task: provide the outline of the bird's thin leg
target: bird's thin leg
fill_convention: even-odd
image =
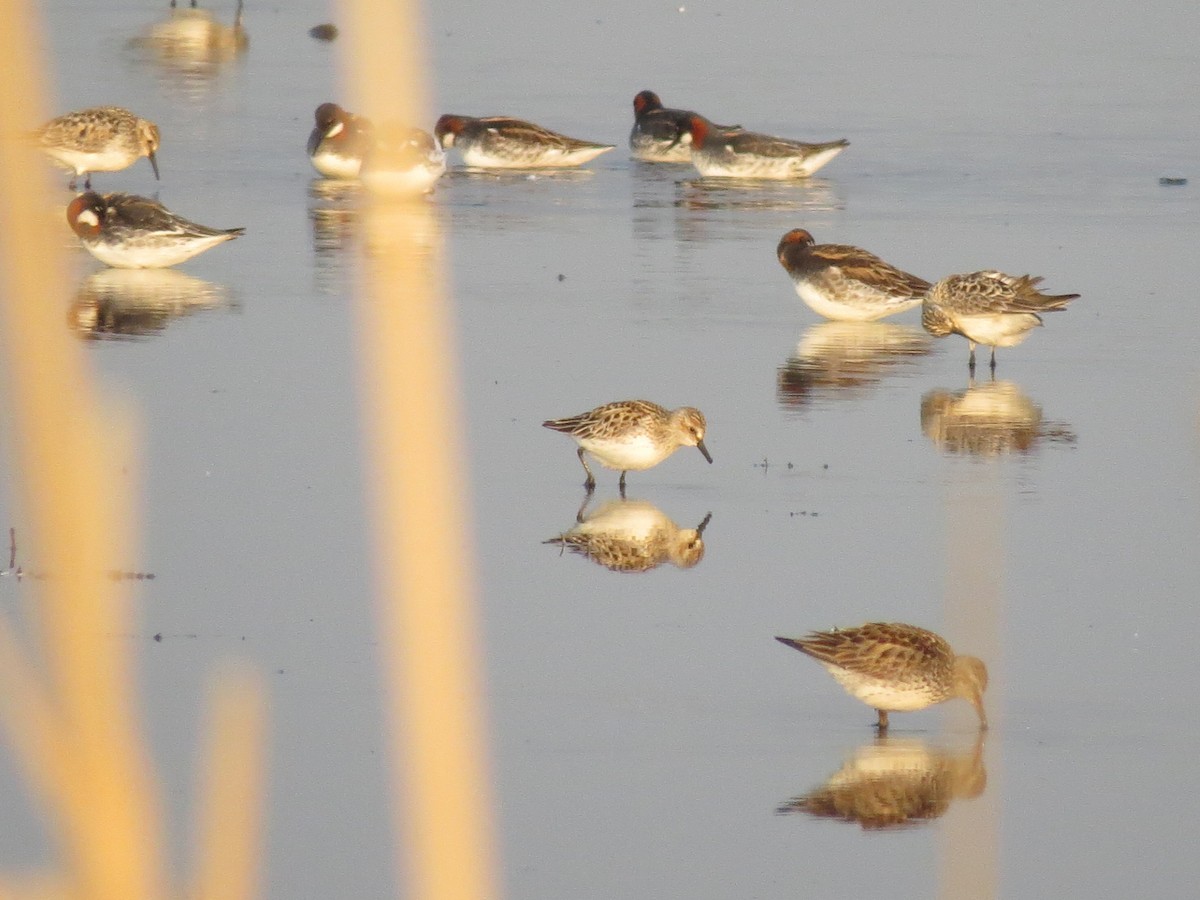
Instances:
[[[625,494],[626,480],[626,472],[627,471],[623,470],[619,479],[619,488],[622,499],[624,499]]]
[[[85,179],[84,186],[85,190],[91,190],[90,176],[90,172],[87,173],[85,173]]]
[[[878,730],[881,734],[887,731],[889,726],[888,715],[887,711],[882,709],[877,709],[878,716],[877,727]]]
[[[969,341],[969,373],[973,376],[975,371],[976,361],[975,351],[976,345],[974,341]]]
[[[580,524],[584,523],[584,516],[586,509],[590,502],[592,497],[592,491],[590,490],[585,493],[584,499],[577,512],[576,518],[576,522]]]
[[[992,374],[994,377],[995,367],[996,369],[995,345],[993,345],[991,349],[990,368]]]
[[[587,475],[584,486],[589,493],[595,489],[595,478],[584,457],[584,450],[581,446],[577,452],[578,457]]]

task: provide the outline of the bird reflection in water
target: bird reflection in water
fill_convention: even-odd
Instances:
[[[824,179],[811,178],[798,182],[778,182],[724,178],[718,179],[693,178],[676,182],[675,206],[682,210],[744,210],[790,212],[824,212],[842,209],[845,203],[835,190],[834,183]]]
[[[839,770],[822,785],[803,795],[791,799],[776,810],[778,814],[804,813],[813,817],[835,819],[860,825],[864,830],[896,829],[924,824],[945,814],[954,800],[976,798],[984,792],[987,780],[983,759],[983,740],[981,735],[970,750],[956,751],[934,747],[919,739],[880,736],[856,749]]]
[[[783,407],[801,408],[820,399],[848,398],[860,395],[887,375],[900,373],[913,368],[917,360],[931,352],[932,339],[917,328],[892,323],[872,322],[828,321],[809,326],[803,333],[793,356],[779,367],[777,377],[777,399]]]
[[[168,18],[150,26],[129,42],[129,47],[138,56],[158,67],[164,74],[177,80],[186,93],[201,93],[225,65],[237,59],[248,47],[249,39],[243,24],[243,2],[238,0],[232,26],[219,22],[211,11],[197,8],[194,1],[186,8],[171,3]]]
[[[681,528],[657,507],[647,501],[623,499],[606,501],[588,515],[586,511],[591,499],[589,494],[577,513],[575,525],[568,531],[544,542],[559,545],[615,572],[634,573],[647,572],[667,562],[684,569],[694,567],[704,558],[705,547],[702,535],[711,518],[709,512],[696,528]]]
[[[1032,453],[1042,440],[1074,445],[1077,437],[1067,424],[1044,421],[1041,408],[1013,382],[993,380],[977,385],[972,378],[966,390],[957,392],[941,389],[930,391],[923,396],[920,411],[922,431],[941,451],[983,457]]]
[[[361,207],[364,193],[359,181],[343,181],[317,177],[310,182],[309,195],[312,201],[309,208],[317,282],[323,293],[338,293],[347,285],[354,264],[352,251],[359,240]]]
[[[82,338],[90,340],[119,339],[151,336],[161,332],[175,319],[199,311],[230,306],[227,288],[185,274],[173,269],[117,269],[109,268],[91,274],[82,281],[68,312],[68,323]]]

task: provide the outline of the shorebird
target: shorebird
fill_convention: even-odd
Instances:
[[[691,134],[688,129],[689,120],[696,114],[692,111],[665,107],[657,94],[647,89],[638,93],[633,100],[635,121],[629,137],[629,145],[634,158],[645,162],[664,163],[691,163]],[[727,131],[739,130],[741,126],[715,126]]]
[[[807,305],[819,314],[829,319],[849,321],[873,321],[920,305],[931,284],[925,280],[898,269],[868,251],[853,246],[837,244],[816,244],[812,235],[805,229],[794,229],[783,235],[777,247],[777,258],[794,282],[796,292]]]
[[[373,129],[369,120],[349,112],[335,103],[327,102],[317,107],[314,114],[315,124],[307,142],[307,151],[314,169],[327,178],[349,180],[358,178],[364,157],[373,143]]]
[[[570,435],[579,445],[577,453],[587,475],[585,486],[589,492],[595,488],[595,478],[585,458],[585,452],[590,454],[605,467],[621,471],[619,486],[624,491],[626,472],[648,469],[660,463],[682,446],[696,446],[711,465],[712,458],[704,443],[706,424],[704,416],[698,409],[687,407],[671,410],[645,400],[629,400],[610,403],[579,415],[542,422],[544,427]]]
[[[159,177],[156,154],[160,144],[160,134],[157,125],[124,108],[110,106],[89,108],[64,114],[44,124],[37,132],[37,138],[42,150],[58,164],[74,173],[68,189],[74,190],[79,176],[85,176],[84,189],[91,189],[90,173],[116,171],[127,168],[143,156],[148,157],[157,181]]]
[[[970,346],[969,371],[974,374],[976,343],[991,346],[990,369],[995,372],[995,347],[1011,347],[1020,344],[1032,329],[1042,324],[1040,313],[1061,310],[1080,294],[1047,295],[1040,292],[1037,287],[1043,279],[1027,275],[1012,276],[991,269],[967,274],[950,275],[932,286],[923,302],[922,323],[926,331],[939,338],[956,333],[966,338]]]
[[[614,146],[571,138],[526,121],[504,117],[475,118],[467,116],[447,114],[439,117],[434,132],[444,149],[458,148],[465,164],[470,167],[512,169],[577,167],[614,148]]]
[[[417,195],[431,192],[436,182],[446,172],[446,158],[441,146],[433,136],[418,128],[385,124],[376,129],[375,140],[363,159],[360,175],[362,182],[372,191],[387,195]]]
[[[877,710],[879,732],[887,731],[889,711],[915,711],[955,698],[967,699],[978,713],[981,730],[988,728],[982,700],[988,679],[985,664],[976,657],[956,655],[948,643],[935,633],[915,626],[897,623],[870,623],[859,627],[812,633],[803,638],[775,637],[780,642],[818,660],[849,694]]]
[[[100,194],[88,192],[79,195],[67,206],[67,221],[85,248],[102,263],[117,268],[163,268],[183,262],[218,244],[244,234],[244,228],[215,229],[193,223],[171,212],[154,200],[125,193]]]
[[[845,139],[822,143],[805,143],[748,131],[723,129],[701,116],[693,114],[685,125],[691,136],[691,161],[702,176],[774,180],[795,179],[810,176],[848,146]]]

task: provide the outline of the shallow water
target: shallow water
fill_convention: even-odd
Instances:
[[[447,236],[467,411],[499,824],[508,895],[520,898],[978,896],[1189,896],[1200,874],[1195,820],[1181,800],[1197,787],[1186,688],[1197,682],[1200,503],[1200,378],[1190,266],[1200,215],[1195,167],[1198,11],[1159,4],[932,6],[880,14],[872,4],[822,6],[618,3],[601,8],[442,4],[428,10],[435,112],[520,115],[571,134],[621,145],[580,173],[532,178],[451,173],[433,197]],[[95,185],[152,194],[188,218],[248,233],[180,268],[194,302],[142,319],[136,338],[88,340],[87,352],[103,382],[137,405],[143,438],[142,551],[127,569],[156,575],[137,586],[142,625],[127,641],[141,658],[149,737],[168,792],[174,836],[183,844],[205,676],[219,659],[246,658],[271,676],[272,728],[267,887],[272,897],[379,896],[393,889],[362,497],[350,302],[358,237],[353,197],[316,183],[303,151],[315,105],[339,97],[334,63],[346,43],[318,44],[306,31],[336,13],[313,2],[247,10],[250,49],[237,60],[179,69],[129,49],[127,41],[166,16],[166,4],[123,4],[98,17],[86,3],[51,2],[44,9],[60,110],[104,103],[127,105],[161,125],[160,185],[144,161]],[[926,339],[914,310],[866,330],[830,326],[801,304],[773,255],[779,236],[792,227],[864,247],[925,278],[986,267],[1045,275],[1047,289],[1084,295],[1018,348],[1000,351],[996,383],[967,381],[965,341]],[[547,541],[575,525],[583,476],[568,439],[540,428],[541,420],[636,396],[705,410],[712,467],[690,448],[630,480],[628,495],[685,529],[707,521],[699,563],[621,574]],[[991,730],[977,764],[969,708],[894,715],[890,745],[874,753],[871,713],[773,635],[882,619],[926,625],[989,661]],[[852,146],[805,185],[708,185],[687,168],[634,164],[624,151],[633,94],[645,87],[721,121],[814,141],[846,136]],[[960,761],[930,820],[884,829],[775,810],[820,786],[856,754],[877,768],[934,771],[948,755]],[[38,864],[51,850],[7,756],[2,759],[0,849],[6,868]],[[77,297],[63,297],[64,327],[121,319],[96,305],[110,277],[80,250]],[[0,520],[20,530],[7,469],[0,483]],[[0,600],[15,611],[30,587],[4,578]],[[602,472],[593,510],[616,498],[616,473]],[[955,865],[997,852],[995,868]],[[1159,176],[1188,176],[1185,187],[1160,187]]]

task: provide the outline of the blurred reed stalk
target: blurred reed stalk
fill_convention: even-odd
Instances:
[[[428,900],[486,900],[497,895],[480,676],[482,666],[473,596],[473,556],[465,516],[466,473],[452,314],[441,280],[441,241],[431,204],[423,199],[373,199],[363,214],[367,248],[358,308],[369,494],[374,522],[376,579],[390,721],[403,777],[395,783],[397,834],[410,896]],[[424,25],[412,0],[347,0],[342,5],[346,25],[341,58],[353,107],[377,123],[393,122],[429,128],[432,121],[425,99]]]
[[[68,296],[64,197],[50,191],[45,164],[22,137],[46,119],[45,79],[36,55],[46,45],[28,0],[0,0],[0,56],[6,67],[0,82],[0,106],[5,112],[0,147],[0,299],[11,445],[17,470],[23,519],[22,546],[33,546],[45,578],[26,588],[32,595],[28,638],[6,617],[0,617],[0,723],[48,817],[49,829],[61,852],[62,872],[26,876],[0,875],[0,897],[70,897],[74,900],[151,900],[169,895],[159,788],[142,739],[128,634],[137,633],[126,582],[104,576],[128,560],[131,543],[130,484],[112,479],[134,456],[129,416],[100,405],[78,344],[72,341],[62,315]],[[210,820],[233,821],[237,843],[209,841],[212,856],[197,863],[197,871],[228,873],[206,897],[239,900],[254,894],[253,867],[241,861],[258,857],[251,833],[257,796],[257,754],[249,749],[262,729],[258,680],[242,679],[235,687],[240,699],[232,702],[222,691],[215,745],[233,756],[210,770]],[[236,775],[237,796],[225,780]]]

